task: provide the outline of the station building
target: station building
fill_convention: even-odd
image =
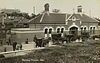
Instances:
[[[52,34],[61,34],[62,37],[64,37],[64,35],[71,34],[77,35],[81,35],[81,32],[85,32],[84,31],[89,33],[91,35],[95,35],[99,33],[98,28],[98,21],[95,19],[83,13],[83,9],[82,6],[77,6],[77,12],[75,13],[69,14],[65,13],[53,12],[54,13],[49,12],[49,5],[48,3],[44,5],[44,12],[40,13],[39,15],[34,18],[30,20],[29,21],[29,28],[22,28],[16,29],[12,29],[12,33],[16,34],[13,36],[17,39],[15,40],[20,42],[21,40],[22,42],[26,40],[24,39],[27,39],[28,37],[29,41],[33,41],[34,34],[35,35],[39,38],[48,37],[52,37]]]

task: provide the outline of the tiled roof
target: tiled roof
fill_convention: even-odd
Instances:
[[[42,24],[65,24],[65,20],[69,18],[70,16],[70,19],[73,15],[74,16],[78,19],[83,22],[99,22],[97,20],[88,16],[84,14],[67,14],[67,18],[66,19],[66,14],[56,13],[46,13],[44,14],[45,15],[41,14],[35,18],[31,19],[29,22],[33,24],[36,23],[37,24],[41,23]]]
[[[58,13],[44,13],[46,14],[41,14],[35,18],[34,17],[31,21],[30,19],[30,23],[37,23],[40,24],[38,23],[49,24],[57,24],[55,23],[60,24],[65,24],[66,14]]]
[[[71,14],[73,15],[69,14],[68,13],[67,18],[70,17],[71,19],[71,16],[74,16],[78,19],[83,22],[99,22],[97,20],[84,14]]]

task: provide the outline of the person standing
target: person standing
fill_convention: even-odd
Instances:
[[[13,43],[13,51],[17,50],[16,49],[17,42],[15,40]]]
[[[38,45],[36,34],[33,39],[33,42],[36,44],[33,46],[37,47]]]
[[[36,34],[33,39],[33,40],[35,43],[37,39]]]
[[[4,51],[5,52],[7,52],[7,48],[5,46]]]
[[[11,45],[11,38],[9,38],[8,41],[8,45]]]
[[[25,42],[25,44],[28,44],[28,37]]]

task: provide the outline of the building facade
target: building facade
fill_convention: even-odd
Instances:
[[[73,13],[73,14],[66,14],[66,13],[51,13],[49,12],[50,11],[45,9],[45,11],[41,14],[35,18],[31,20],[30,20],[30,25],[29,26],[30,28],[38,29],[41,30],[41,31],[44,34],[44,37],[51,37],[51,36],[53,33],[61,33],[63,37],[64,34],[76,34],[76,35],[81,35],[81,32],[84,32],[85,31],[85,32],[89,32],[90,33],[90,35],[98,34],[98,21],[97,20],[86,15],[86,14],[83,13],[82,6],[79,6],[77,7],[77,13]],[[45,5],[45,8],[48,8],[49,9],[48,5],[49,6],[49,4],[47,4]],[[46,6],[47,5],[47,7]]]
[[[77,9],[77,13],[70,14],[62,13],[58,13],[60,12],[54,13],[55,12],[51,13],[49,11],[49,5],[48,3],[44,5],[44,10],[45,8],[44,12],[43,12],[34,18],[30,20],[29,21],[29,26],[28,30],[20,30],[22,29],[18,30],[14,31],[16,30],[11,31],[15,33],[18,35],[15,37],[19,38],[17,36],[19,35],[23,36],[24,38],[22,41],[26,39],[27,38],[31,39],[30,40],[31,42],[35,34],[38,38],[48,37],[52,37],[52,34],[61,34],[62,37],[64,37],[64,35],[72,34],[77,35],[81,35],[82,32],[87,32],[91,35],[94,35],[99,33],[98,30],[98,21],[96,19],[92,18],[85,14],[83,12],[82,6],[78,6]],[[25,35],[28,37],[24,37]],[[23,31],[24,31],[26,32],[21,32]],[[20,32],[18,32],[19,30]],[[21,35],[22,34],[24,35]]]

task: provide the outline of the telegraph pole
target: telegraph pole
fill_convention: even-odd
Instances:
[[[35,16],[35,6],[33,6],[33,13]],[[36,28],[36,21],[34,21],[35,23],[35,30]]]
[[[35,15],[35,6],[33,6],[33,12]]]

